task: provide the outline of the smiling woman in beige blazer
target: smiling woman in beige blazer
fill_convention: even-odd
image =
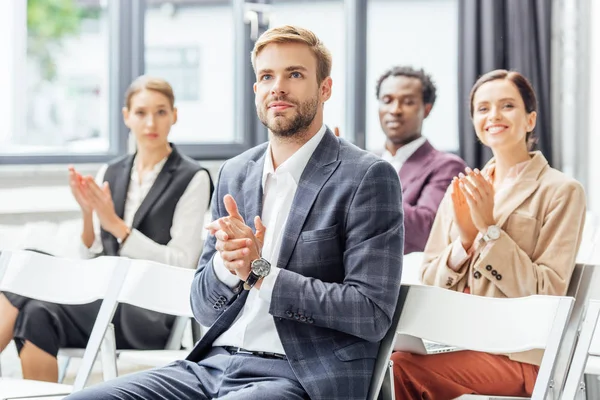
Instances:
[[[426,248],[421,275],[422,283],[482,296],[499,297],[520,297],[538,294],[565,295],[574,268],[576,255],[580,244],[585,214],[585,194],[579,183],[551,167],[540,151],[530,152],[528,147],[536,121],[537,102],[534,91],[526,78],[514,71],[496,70],[482,76],[471,90],[470,107],[474,128],[481,142],[492,149],[494,157],[481,171],[468,169],[454,179],[440,206]],[[505,355],[497,355],[468,351],[457,352],[422,356],[398,352],[393,354],[396,398],[401,399],[423,398],[446,400],[469,394],[516,396],[531,396],[541,358],[541,351]]]

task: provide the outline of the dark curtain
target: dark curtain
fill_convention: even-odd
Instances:
[[[480,75],[495,69],[505,69],[518,71],[530,80],[536,92],[538,103],[538,117],[534,134],[537,139],[536,149],[541,150],[552,166],[551,85],[551,17],[552,0],[459,0],[459,92],[459,133],[460,155],[470,167],[482,167],[492,156],[491,151],[478,141],[472,125],[469,110],[469,95],[471,88]]]

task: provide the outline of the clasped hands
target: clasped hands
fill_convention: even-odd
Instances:
[[[243,218],[240,214],[236,203],[233,197],[229,194],[224,196],[223,200],[228,216],[220,218],[204,226],[216,239],[215,249],[219,252],[224,265],[229,271],[243,281],[246,281],[251,271],[251,262],[256,259],[260,258],[266,229],[259,216],[254,217],[255,230],[255,234],[250,227],[246,225]],[[259,289],[262,283],[262,279],[256,283],[255,288]]]
[[[91,176],[83,176],[71,165],[69,168],[69,183],[71,191],[82,211],[84,217],[91,218],[93,212],[95,212],[103,229],[110,233],[114,236],[121,239],[127,236],[129,229],[123,220],[116,214],[110,188],[108,182],[104,182],[101,188]]]
[[[494,189],[491,178],[477,169],[473,170],[466,168],[465,174],[461,173],[456,177],[453,178],[452,183],[451,197],[453,205],[454,219],[458,229],[461,242],[465,250],[469,250],[478,233],[484,235],[487,231],[488,227],[495,224],[493,212],[494,210]]]

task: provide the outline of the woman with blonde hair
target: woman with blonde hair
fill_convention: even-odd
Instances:
[[[87,258],[100,255],[121,256],[137,259],[145,259],[186,268],[195,268],[202,250],[202,236],[204,215],[208,208],[213,187],[209,173],[196,162],[180,153],[168,139],[169,132],[178,119],[172,87],[164,79],[142,76],[135,80],[127,90],[123,112],[124,123],[135,137],[137,148],[136,154],[123,156],[102,167],[96,177],[83,176],[70,165],[69,170],[69,182],[72,193],[80,207],[83,221],[81,240],[82,255]],[[83,305],[60,305],[31,299],[11,293],[0,294],[0,352],[14,338],[21,360],[24,378],[56,382],[58,378],[57,354],[60,347],[86,347],[101,301]],[[129,349],[164,349],[175,317],[146,310],[129,305],[119,305],[113,319],[117,347]]]
[[[494,70],[480,77],[473,87],[470,97],[470,109],[474,128],[480,141],[492,150],[494,157],[481,171],[468,169],[454,178],[437,214],[426,248],[421,274],[422,283],[476,295],[505,298],[535,295],[565,295],[575,264],[575,258],[580,244],[585,214],[585,194],[580,184],[549,165],[541,152],[528,150],[537,115],[537,103],[534,91],[527,79],[516,71]],[[517,396],[531,396],[541,360],[541,353],[537,351],[500,355],[469,351],[460,351],[431,355],[415,355],[402,352],[393,353],[396,399],[452,399],[466,394]]]

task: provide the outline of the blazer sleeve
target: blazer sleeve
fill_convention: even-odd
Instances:
[[[216,253],[215,249],[216,239],[214,235],[207,235],[203,250],[191,288],[191,305],[192,311],[197,321],[203,326],[211,326],[224,311],[225,306],[233,302],[240,291],[241,285],[232,288],[218,278],[213,267],[213,258]],[[211,205],[212,221],[217,220],[226,214],[222,200],[223,196],[222,192],[224,183],[221,177],[223,169],[227,163],[224,163],[219,172],[218,182],[213,194]]]
[[[565,295],[575,264],[576,256],[581,240],[585,216],[585,192],[577,181],[570,181],[558,189],[552,196],[548,209],[543,218],[532,258],[503,230],[499,239],[485,247],[481,255],[474,264],[474,270],[478,271],[508,297],[519,297],[533,295]]]
[[[306,323],[347,333],[372,342],[380,341],[389,329],[396,306],[401,283],[404,232],[403,223],[402,198],[398,175],[391,165],[384,161],[377,161],[368,168],[356,190],[347,211],[345,230],[345,249],[343,255],[343,265],[331,268],[343,268],[346,274],[342,283],[325,282],[282,268],[274,284],[269,312],[275,317],[294,320],[289,305],[304,311],[304,315],[310,316]]]
[[[423,264],[420,271],[421,280],[423,284],[442,287],[453,290],[458,290],[458,282],[462,280],[468,269],[468,262],[466,262],[456,270],[452,269],[448,266],[448,261],[452,253],[453,243],[454,239],[451,234],[452,221],[453,221],[452,201],[450,196],[451,186],[447,191],[441,203],[432,228],[429,238],[425,247],[424,253]]]
[[[407,232],[405,246],[405,251],[423,251],[428,240],[437,211],[446,191],[451,183],[453,177],[464,171],[467,165],[461,160],[454,157],[450,159],[444,158],[440,165],[436,168],[423,188],[416,204],[412,205],[405,202],[403,205],[404,209],[405,226]]]

